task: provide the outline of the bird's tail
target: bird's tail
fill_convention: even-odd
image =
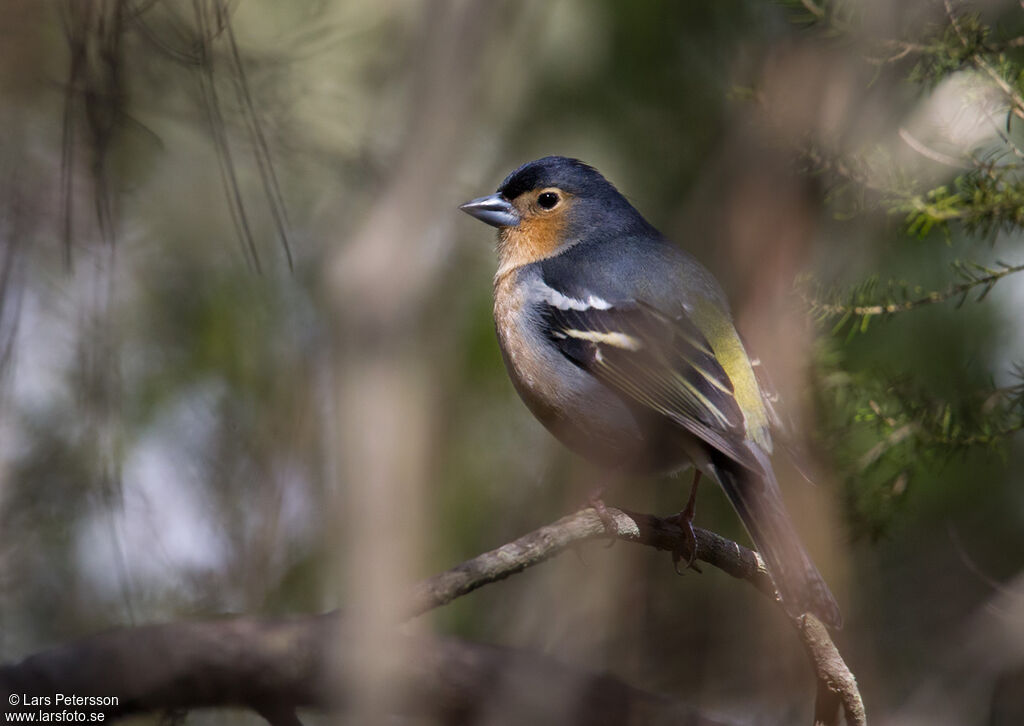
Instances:
[[[827,626],[837,629],[842,627],[842,616],[833,595],[803,546],[784,507],[779,488],[769,463],[765,462],[764,473],[753,471],[723,456],[714,456],[712,460],[715,475],[743,522],[756,548],[763,558],[784,606],[791,617],[810,612]]]

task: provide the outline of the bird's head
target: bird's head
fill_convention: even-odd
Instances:
[[[460,206],[461,210],[499,229],[499,273],[553,256],[578,243],[596,241],[627,235],[656,233],[611,183],[592,167],[578,160],[557,156],[549,156],[525,164],[509,174],[494,194],[472,200]]]

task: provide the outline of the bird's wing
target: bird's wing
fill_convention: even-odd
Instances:
[[[681,311],[675,317],[639,300],[613,303],[598,299],[587,305],[575,304],[565,296],[556,296],[538,305],[547,336],[566,357],[618,392],[628,401],[662,415],[738,462],[753,469],[761,468],[747,446],[744,414],[736,398],[733,384],[702,333]]]

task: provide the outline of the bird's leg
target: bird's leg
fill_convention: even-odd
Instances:
[[[689,497],[686,507],[673,518],[682,530],[685,543],[683,547],[674,549],[672,553],[673,563],[678,574],[682,574],[678,564],[685,559],[686,564],[683,570],[692,568],[698,572],[702,571],[695,564],[697,549],[696,537],[693,525],[693,521],[695,514],[696,499],[701,473],[699,469],[695,469]]]

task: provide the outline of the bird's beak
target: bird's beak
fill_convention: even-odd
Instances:
[[[494,227],[510,227],[517,226],[520,221],[520,216],[513,205],[499,194],[493,194],[488,196],[477,198],[460,205],[459,209],[476,218]]]

